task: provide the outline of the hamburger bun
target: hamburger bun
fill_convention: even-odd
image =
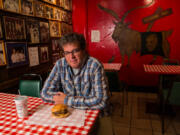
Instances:
[[[53,117],[60,118],[64,118],[70,115],[70,114],[66,105],[62,104],[57,104],[53,106],[51,110],[52,114]]]

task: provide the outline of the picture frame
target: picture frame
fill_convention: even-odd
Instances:
[[[52,53],[59,53],[60,49],[60,39],[52,39]]]
[[[50,35],[49,24],[48,22],[40,22],[40,39],[41,43],[48,43],[50,39]]]
[[[61,21],[61,11],[62,13],[61,9],[57,8],[54,8],[54,19],[60,21]]]
[[[34,20],[27,20],[26,23],[27,38],[28,43],[40,43],[40,38],[39,29],[39,25],[38,21]]]
[[[39,61],[39,54],[38,49],[39,51],[38,46],[35,47],[28,47],[29,61],[29,65],[30,67],[39,65],[40,64]]]
[[[50,36],[53,37],[60,37],[60,23],[57,21],[50,21]]]
[[[33,16],[34,14],[33,4],[33,0],[21,0],[21,13],[26,15]]]
[[[40,46],[39,49],[40,57],[40,61],[41,63],[45,63],[49,61],[49,51],[48,46]]]
[[[6,40],[25,40],[26,38],[25,27],[25,23],[24,19],[20,18],[19,18],[4,16],[4,20],[5,34]]]
[[[56,0],[42,0],[44,1],[52,4],[56,4]]]
[[[40,17],[45,18],[45,7],[44,3],[43,3],[39,1],[34,1],[34,12],[36,13],[34,13],[36,17]]]
[[[5,45],[6,51],[6,55],[8,68],[18,67],[20,66],[27,65],[28,63],[27,45],[25,42],[6,42],[6,47]]]
[[[72,25],[62,22],[60,24],[60,31],[61,29],[60,33],[61,31],[61,36],[69,33],[73,32],[73,30]]]
[[[2,0],[3,4],[3,9],[8,11],[13,12],[20,13],[20,1],[18,0]]]
[[[54,65],[58,59],[59,60],[61,58],[59,54],[60,53],[56,53],[52,54],[52,61]]]
[[[53,7],[46,4],[45,5],[45,17],[48,19],[53,19],[54,17],[54,8]]]
[[[3,37],[3,33],[2,24],[2,18],[0,16],[0,39],[4,38]]]
[[[1,39],[0,41],[0,66],[2,66],[6,65],[6,57],[5,50],[4,43]]]

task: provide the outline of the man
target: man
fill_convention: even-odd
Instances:
[[[86,42],[83,35],[75,33],[71,33],[61,38],[60,43],[64,53],[64,57],[58,60],[52,70],[43,87],[41,95],[44,101],[51,102],[58,104],[65,104],[71,107],[79,109],[98,109],[103,110],[106,106],[107,99],[108,97],[107,92],[107,88],[108,88],[103,67],[101,63],[96,59],[87,55],[86,48]]]

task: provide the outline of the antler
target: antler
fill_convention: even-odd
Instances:
[[[141,8],[145,8],[153,4],[154,2],[154,0],[152,0],[149,4],[142,6],[136,7],[129,10],[124,14],[121,20],[123,23],[125,19],[130,12],[137,9]]]
[[[114,17],[114,18],[120,22],[120,18],[119,17],[113,10],[109,9],[108,9],[104,7],[99,4],[98,5],[99,9],[100,9],[108,13]]]

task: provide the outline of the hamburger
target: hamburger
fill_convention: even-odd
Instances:
[[[69,111],[68,110],[66,105],[62,104],[57,104],[53,106],[51,110],[52,114],[52,116],[53,116],[57,118],[64,118],[70,115]]]

